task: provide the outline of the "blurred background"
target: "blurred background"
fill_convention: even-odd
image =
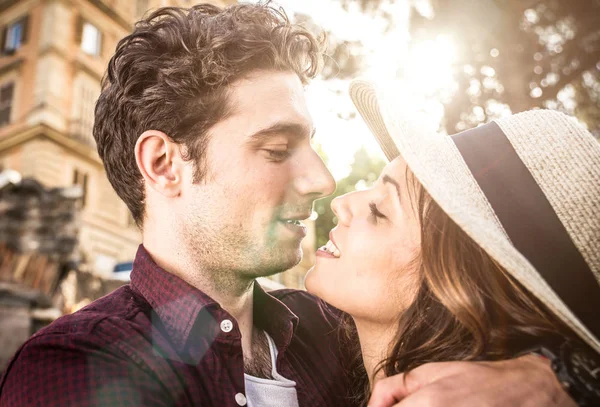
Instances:
[[[401,95],[427,117],[433,129],[446,133],[454,133],[511,113],[534,108],[558,109],[579,118],[596,137],[600,137],[600,0],[279,0],[290,18],[317,33],[328,35],[324,72],[307,88],[307,98],[317,129],[314,144],[339,183],[335,195],[317,202],[304,243],[304,261],[294,269],[260,282],[269,289],[285,286],[302,289],[304,276],[313,263],[316,248],[324,244],[336,220],[328,209],[332,198],[340,194],[367,187],[375,181],[386,161],[347,97],[349,79],[360,76],[379,82],[396,81],[403,90]],[[190,0],[0,0],[0,370],[22,342],[40,327],[127,283],[140,236],[126,207],[114,193],[104,173],[92,136],[94,104],[100,92],[100,81],[117,42],[131,30],[134,22],[151,9],[169,5],[188,7],[198,2]],[[236,0],[216,0],[207,2],[227,6]]]

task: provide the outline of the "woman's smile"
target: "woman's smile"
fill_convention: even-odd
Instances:
[[[340,258],[341,253],[335,242],[333,235],[333,229],[329,235],[330,239],[325,245],[319,248],[317,252],[317,256],[323,257],[336,258]]]

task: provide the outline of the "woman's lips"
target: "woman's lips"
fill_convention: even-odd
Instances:
[[[318,257],[321,257],[334,259],[338,258],[331,253],[330,253],[323,248],[319,248],[316,253],[317,258]]]
[[[341,253],[339,249],[335,244],[335,243],[333,239],[333,235],[330,231],[330,240],[323,246],[317,251],[317,254],[321,253],[325,255],[329,255],[327,257],[339,258],[341,255]]]
[[[335,247],[335,248],[339,250],[339,248],[338,248],[335,240],[333,234],[333,230],[331,230],[329,234],[330,241],[332,242]]]

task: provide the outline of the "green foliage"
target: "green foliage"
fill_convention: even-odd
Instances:
[[[338,181],[336,190],[334,194],[330,196],[320,200],[315,203],[315,209],[319,216],[316,221],[316,236],[317,248],[325,245],[329,239],[329,232],[337,224],[337,220],[331,210],[331,201],[336,197],[356,190],[357,186],[362,187],[369,187],[375,182],[386,164],[384,160],[378,157],[369,154],[363,147],[354,154],[354,160],[351,167],[351,171],[348,176]]]

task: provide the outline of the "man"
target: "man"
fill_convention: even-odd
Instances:
[[[318,72],[320,51],[317,41],[303,28],[290,24],[282,13],[266,5],[239,4],[224,10],[204,4],[188,9],[162,8],[138,24],[133,33],[118,43],[96,109],[94,136],[111,184],[127,205],[142,231],[143,241],[135,259],[131,283],[76,313],[62,318],[38,333],[20,349],[0,383],[0,405],[97,406],[352,406],[344,347],[337,342],[338,312],[306,293],[288,290],[265,294],[254,278],[282,272],[301,260],[300,242],[307,232],[301,221],[310,215],[313,201],[334,192],[335,182],[310,144],[315,129],[305,103],[303,86]],[[445,405],[470,399],[475,405],[510,404],[548,405],[569,403],[546,363],[530,358],[502,363],[434,365],[435,371],[417,370],[399,383],[388,381],[377,387],[375,395],[386,406],[404,398],[409,406],[428,398]]]

